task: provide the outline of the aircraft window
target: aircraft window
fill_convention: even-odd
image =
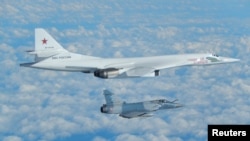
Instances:
[[[218,57],[220,56],[216,54],[212,54],[212,56]]]

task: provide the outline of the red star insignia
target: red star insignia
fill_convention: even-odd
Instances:
[[[42,41],[42,44],[47,44],[47,41],[49,41],[44,38]]]

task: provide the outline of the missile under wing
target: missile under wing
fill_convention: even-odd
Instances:
[[[146,117],[148,117],[153,116],[153,112],[154,112],[158,110],[170,109],[182,107],[182,105],[177,103],[175,102],[177,101],[169,101],[165,99],[154,100],[148,101],[144,101],[140,102],[132,103],[123,102],[116,98],[113,93],[108,90],[104,90],[103,93],[105,98],[106,104],[103,104],[100,109],[100,110],[102,113],[111,114],[120,114],[118,115],[124,118]]]
[[[196,54],[184,54],[170,55],[158,56],[144,57],[122,58],[104,58],[85,55],[70,52],[62,47],[51,35],[41,28],[35,28],[35,49],[27,51],[30,54],[35,56],[35,61],[33,62],[20,64],[20,66],[27,67],[42,69],[62,71],[80,72],[87,73],[91,73],[95,76],[101,78],[107,79],[112,78],[120,78],[143,77],[154,77],[160,75],[160,70],[175,67],[194,65],[207,65],[227,63],[236,62],[240,60],[238,59],[223,57],[213,54],[204,53]]]

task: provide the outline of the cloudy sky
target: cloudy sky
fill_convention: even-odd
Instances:
[[[75,0],[46,1],[42,0],[35,1],[29,0],[18,1],[14,0],[2,0],[0,7],[0,90],[0,140],[7,141],[78,141],[83,140],[106,141],[121,141],[126,140],[145,141],[193,141],[207,140],[207,124],[250,124],[250,68],[249,64],[250,44],[250,2],[246,0],[154,0],[128,0],[124,1],[118,0],[97,1]],[[24,50],[34,49],[34,30],[37,27],[45,28],[63,47],[73,52],[102,57],[131,57],[191,53],[215,52],[219,55],[241,59],[241,62],[214,66],[185,67],[162,70],[161,76],[153,78],[113,79],[106,80],[97,78],[90,74],[50,71],[19,67],[20,63],[33,61],[33,56],[29,56]],[[99,110],[104,101],[102,93],[103,88],[107,88],[115,93],[122,99],[131,102],[161,98],[166,98],[170,100],[179,99],[179,103],[184,104],[182,108],[156,112],[154,117],[140,119],[125,119],[115,115],[102,114]]]

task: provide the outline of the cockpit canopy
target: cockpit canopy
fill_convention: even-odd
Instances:
[[[220,57],[219,56],[218,54],[214,54],[213,52],[212,56],[216,57]]]
[[[213,53],[212,55],[211,53],[211,56],[205,58],[208,60],[212,62],[219,62],[221,60],[219,56],[219,55]]]

